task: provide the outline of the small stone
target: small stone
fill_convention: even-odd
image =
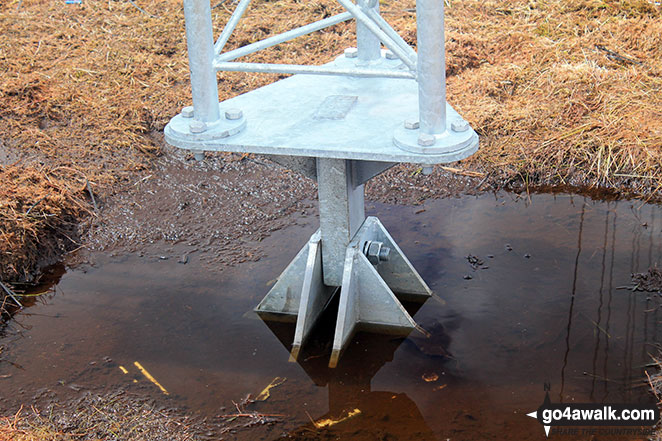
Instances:
[[[531,256],[530,254],[526,253],[525,255],[524,253],[524,258],[525,258],[529,259]]]
[[[472,278],[472,276],[468,274],[467,274],[462,277],[466,280],[471,280]]]
[[[509,244],[505,244],[505,249],[508,251],[512,251],[513,249],[511,245]]]

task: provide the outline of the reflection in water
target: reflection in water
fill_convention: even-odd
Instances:
[[[417,310],[415,320],[433,336],[428,340],[415,331],[404,340],[359,333],[336,371],[327,370],[330,336],[318,331],[297,364],[288,362],[288,350],[274,336],[291,345],[287,328],[272,332],[251,312],[280,272],[317,228],[317,218],[292,219],[298,226],[279,231],[260,243],[267,257],[218,272],[204,267],[193,253],[188,264],[133,255],[118,257],[92,255],[97,264],[69,270],[58,283],[56,296],[16,314],[11,324],[29,338],[1,337],[0,376],[11,375],[11,381],[0,380],[0,407],[21,404],[30,398],[19,392],[36,390],[73,391],[61,385],[73,382],[83,386],[133,387],[131,376],[122,374],[117,365],[131,366],[138,360],[172,393],[167,399],[154,390],[155,397],[169,405],[182,405],[211,418],[250,393],[255,395],[277,376],[288,379],[256,408],[263,413],[286,415],[277,426],[236,434],[237,439],[277,439],[287,433],[294,439],[314,439],[320,432],[311,421],[327,418],[335,421],[356,407],[362,413],[323,430],[340,439],[375,438],[407,439],[409,432],[427,440],[432,434],[439,439],[541,439],[540,425],[524,415],[539,407],[547,381],[564,402],[643,402],[651,399],[643,382],[645,366],[660,347],[660,298],[657,294],[630,291],[631,273],[658,265],[662,256],[661,207],[623,202],[597,202],[567,195],[532,195],[529,206],[512,194],[502,194],[429,201],[422,207],[402,207],[376,204],[368,214],[377,214],[436,295]],[[479,257],[485,264],[472,268],[467,262],[467,255]],[[152,391],[152,384],[139,382],[140,392]],[[333,324],[319,328],[333,333]]]
[[[563,395],[565,383],[565,371],[567,366],[569,351],[570,353],[570,340],[573,312],[576,292],[578,271],[579,267],[579,260],[582,248],[582,237],[586,204],[584,200],[582,204],[577,246],[577,253],[575,259],[573,274],[572,286],[570,303],[568,317],[566,339],[565,338],[566,345],[566,349],[563,362],[563,366],[561,370],[561,383],[559,399],[563,403]]]
[[[313,333],[313,337],[304,346],[297,361],[316,386],[328,388],[328,412],[322,415],[311,416],[311,422],[293,430],[282,439],[320,439],[316,429],[323,426],[329,435],[341,439],[363,440],[388,439],[433,441],[438,439],[427,425],[415,402],[407,394],[388,391],[372,391],[371,380],[385,364],[392,361],[394,353],[406,338],[359,332],[345,352],[338,367],[330,369],[327,362],[330,355],[338,299],[336,298],[322,316]],[[289,353],[295,325],[270,321],[264,321]],[[425,337],[437,341],[449,341],[447,335],[437,332]],[[420,304],[407,304],[410,315],[414,315]]]

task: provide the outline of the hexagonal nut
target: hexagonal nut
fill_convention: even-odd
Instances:
[[[421,146],[426,147],[433,146],[436,142],[436,137],[431,134],[421,133],[418,139],[418,144]]]
[[[194,110],[193,106],[187,106],[182,109],[181,114],[184,118],[192,118],[194,115]]]
[[[238,120],[242,118],[243,114],[242,110],[236,108],[232,108],[225,111],[225,118],[229,120]]]
[[[205,131],[207,127],[205,123],[201,121],[197,120],[192,120],[189,125],[189,129],[191,133],[201,133]]]
[[[469,124],[466,120],[462,119],[455,119],[451,124],[451,129],[456,132],[462,132],[466,131],[470,128]]]
[[[404,125],[405,129],[412,130],[414,130],[419,129],[420,125],[419,121],[415,119],[408,119],[404,121]]]
[[[398,59],[397,55],[395,54],[390,50],[386,50],[385,53],[385,58],[389,60],[394,60]]]
[[[358,55],[358,49],[354,47],[349,47],[351,48],[347,48],[344,50],[344,54],[346,58],[356,58]]]

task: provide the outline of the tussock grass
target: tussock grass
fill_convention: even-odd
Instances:
[[[448,0],[447,5],[448,100],[481,134],[481,150],[462,166],[489,174],[488,184],[507,187],[554,185],[604,189],[624,195],[659,201],[662,187],[662,8],[647,0],[486,0]],[[25,279],[37,266],[40,250],[58,249],[57,241],[66,241],[60,226],[86,215],[91,211],[81,184],[102,195],[133,173],[148,168],[151,158],[159,153],[163,127],[190,99],[183,13],[181,0],[84,0],[81,5],[67,5],[63,1],[15,0],[0,4],[0,101],[0,153],[7,151],[19,161],[0,168],[3,190],[0,196],[0,218],[2,281]],[[341,11],[332,0],[255,0],[228,45],[228,50]],[[346,23],[248,57],[250,61],[322,64],[354,44],[353,24]],[[410,43],[415,44],[415,0],[382,0],[383,15]],[[281,78],[276,75],[229,73],[218,76],[221,99],[240,94]],[[213,16],[217,35],[234,8],[233,2],[214,3]],[[31,205],[43,198],[28,215]]]

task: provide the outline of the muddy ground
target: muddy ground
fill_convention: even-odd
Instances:
[[[0,193],[1,281],[38,281],[40,268],[65,257],[73,264],[87,259],[86,249],[118,254],[137,251],[186,263],[190,254],[196,252],[211,269],[259,259],[261,238],[286,225],[285,216],[294,212],[316,213],[315,184],[260,157],[218,154],[196,163],[190,154],[164,146],[162,127],[182,106],[190,104],[181,5],[173,1],[126,2],[111,1],[64,8],[59,2],[11,1],[0,6],[0,27],[8,38],[0,42],[0,99]],[[453,164],[451,171],[437,167],[431,176],[423,176],[416,165],[399,165],[367,185],[367,200],[415,205],[431,197],[446,197],[503,187],[527,193],[542,185],[557,190],[568,187],[594,195],[659,200],[661,184],[660,79],[660,6],[650,1],[590,1],[570,2],[455,2],[447,9],[449,96],[482,137],[481,151],[467,163]],[[254,23],[273,2],[264,2],[229,45],[236,47],[337,11],[329,2],[282,2],[274,2],[289,20],[272,20],[267,29]],[[347,24],[316,38],[310,36],[258,61],[323,63],[355,41]],[[413,2],[384,2],[384,14],[411,44],[415,43],[415,16],[410,12]],[[229,74],[219,80],[223,99],[274,81],[275,77]],[[226,21],[232,10],[222,6],[214,10],[217,24]],[[21,284],[11,287],[20,294]]]
[[[317,211],[315,182],[299,174],[283,168],[262,156],[226,154],[207,154],[205,161],[196,161],[190,153],[163,145],[164,154],[154,161],[153,168],[142,176],[138,176],[113,195],[97,202],[101,209],[96,217],[92,218],[84,243],[86,248],[114,253],[134,252],[159,253],[186,262],[186,255],[167,255],[174,245],[185,245],[190,253],[201,253],[205,260],[216,265],[234,265],[250,260],[258,260],[261,255],[259,243],[266,235],[287,225],[284,218],[295,211],[314,215]],[[432,175],[424,176],[417,165],[399,165],[368,183],[366,190],[366,200],[416,206],[429,198],[447,197],[476,192],[479,186],[489,188],[482,178],[459,176],[438,167]]]

